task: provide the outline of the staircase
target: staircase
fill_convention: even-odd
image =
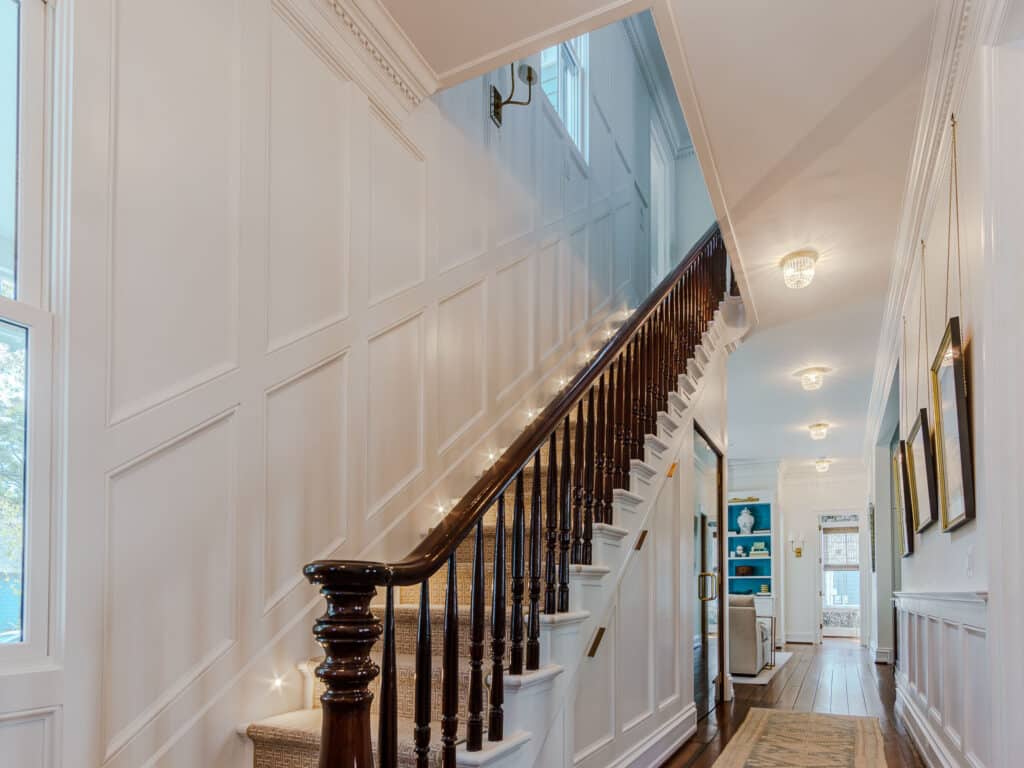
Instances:
[[[313,629],[328,655],[299,665],[307,678],[305,708],[251,724],[246,731],[254,746],[254,768],[421,767],[556,765],[566,754],[547,738],[547,730],[565,704],[584,651],[595,652],[602,639],[594,620],[602,608],[604,581],[626,561],[626,541],[643,546],[641,509],[669,442],[683,434],[678,430],[687,399],[696,393],[711,352],[723,345],[719,307],[728,286],[725,247],[715,226],[696,247],[442,521],[406,559],[395,564],[325,561],[306,566],[307,578],[320,585],[329,608]]]

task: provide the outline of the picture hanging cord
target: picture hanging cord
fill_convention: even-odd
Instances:
[[[951,317],[949,310],[949,294],[951,245],[954,214],[956,221],[956,240],[958,283],[958,312],[963,316],[961,252],[960,239],[957,138],[957,121],[955,117],[955,113],[951,113],[950,121],[951,127],[951,140],[950,173],[947,230],[946,283],[945,288],[945,316],[947,320]],[[963,317],[961,323],[963,328]]]

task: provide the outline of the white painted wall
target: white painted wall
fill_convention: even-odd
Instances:
[[[246,766],[248,744],[234,731],[240,723],[298,706],[301,693],[294,662],[311,654],[310,622],[322,604],[299,574],[303,563],[321,556],[358,556],[394,533],[377,551],[404,552],[437,503],[462,493],[491,450],[500,449],[554,391],[554,380],[579,368],[589,335],[601,335],[611,314],[646,293],[650,97],[629,43],[619,26],[593,34],[589,164],[576,155],[542,93],[530,108],[510,108],[500,133],[486,117],[486,88],[493,79],[507,92],[507,71],[473,81],[421,104],[402,87],[402,70],[382,68],[377,38],[358,35],[338,12],[343,4],[314,0],[243,3],[72,2],[53,4],[56,96],[53,290],[58,329],[60,501],[52,671],[61,699],[5,701],[0,712],[21,711],[26,728],[37,728],[36,711],[66,711],[46,766]]]
[[[869,590],[870,554],[867,544],[866,497],[867,474],[863,467],[844,463],[835,465],[828,473],[818,474],[813,467],[784,465],[780,474],[781,490],[779,508],[785,533],[782,542],[782,556],[784,560],[784,594],[786,639],[790,642],[815,642],[817,635],[820,575],[821,539],[818,528],[820,514],[858,514],[861,533],[861,554],[864,567],[861,572],[861,593],[866,596]],[[791,537],[804,542],[803,555],[797,559],[789,543]],[[862,605],[862,622],[867,620],[868,607]],[[862,627],[862,638],[867,634]]]

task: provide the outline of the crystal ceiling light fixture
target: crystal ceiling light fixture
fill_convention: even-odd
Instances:
[[[815,391],[822,387],[825,375],[831,372],[831,369],[823,367],[811,367],[800,370],[793,374],[800,379],[802,388],[806,391]]]
[[[818,473],[825,473],[829,471],[832,460],[825,458],[820,458],[815,461],[815,468]]]
[[[814,278],[816,262],[818,258],[817,252],[810,250],[801,250],[789,254],[783,258],[780,265],[783,272],[783,276],[786,286],[792,289],[801,289],[810,285]]]
[[[830,426],[828,423],[820,422],[809,425],[808,429],[811,439],[816,441],[826,439]]]

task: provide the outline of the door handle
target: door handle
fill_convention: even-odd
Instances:
[[[715,601],[718,597],[718,587],[717,574],[714,572],[701,572],[698,578],[698,596],[701,601],[706,602]],[[710,585],[710,590],[707,585]]]

